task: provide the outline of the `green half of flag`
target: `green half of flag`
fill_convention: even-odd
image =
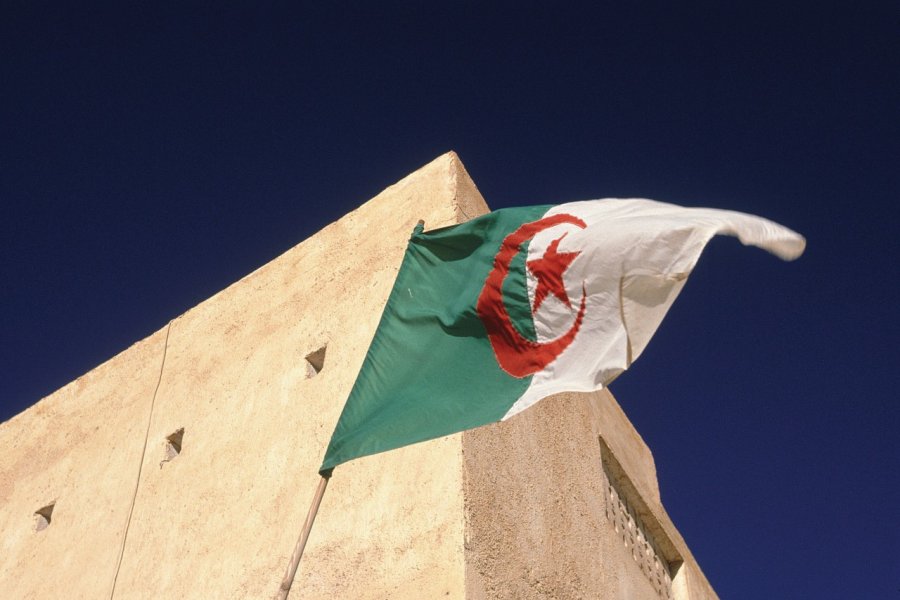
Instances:
[[[359,374],[336,427],[320,470],[324,471],[349,460],[408,445],[500,420],[528,385],[530,378],[516,378],[502,371],[494,357],[485,327],[476,312],[478,298],[505,235],[526,222],[538,219],[549,209],[548,205],[499,210],[465,223],[428,232],[416,231],[411,238],[391,294]],[[534,335],[525,282],[524,253],[503,286],[514,323],[524,335]]]

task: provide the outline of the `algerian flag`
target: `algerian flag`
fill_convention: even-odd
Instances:
[[[683,286],[707,242],[715,233],[737,236],[743,244],[761,247],[788,261],[798,257],[806,246],[803,236],[763,218],[732,211],[683,207],[642,199],[609,199],[498,210],[462,224],[427,232],[418,226],[413,234],[378,328],[328,447],[321,473],[346,461],[510,418],[543,398],[562,391],[598,391],[626,369],[640,355]]]

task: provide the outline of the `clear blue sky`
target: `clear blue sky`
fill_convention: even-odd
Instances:
[[[612,388],[655,454],[665,505],[722,598],[897,598],[900,592],[900,453],[898,449],[898,169],[900,152],[900,3],[756,3],[593,2],[581,8],[517,3],[451,2],[324,8],[311,3],[205,9],[188,2],[71,9],[71,3],[6,2],[0,12],[0,210],[0,420],[7,419],[333,221],[406,174],[451,148],[458,152],[491,207],[606,197],[634,196],[753,212],[790,226],[808,237],[808,253],[789,264],[729,239],[714,240],[646,354]]]

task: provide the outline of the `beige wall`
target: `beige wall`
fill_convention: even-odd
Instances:
[[[135,488],[137,466],[140,462],[150,403],[159,374],[164,335],[157,332],[0,426],[0,564],[0,588],[5,598],[107,598],[116,569],[124,527]],[[50,526],[35,534],[33,512],[55,500]]]
[[[453,153],[440,157],[265,266],[176,319],[167,326],[0,426],[0,588],[5,598],[269,598],[275,594],[315,488],[321,455],[370,341],[414,223],[421,217],[431,229],[483,214],[488,208]],[[630,495],[645,499],[644,517],[668,542],[667,552],[685,562],[674,582],[679,600],[715,597],[660,504],[651,455],[609,394],[555,399],[502,424],[347,463],[334,473],[297,576],[293,598],[525,598],[658,597],[605,513],[608,472],[612,470]],[[309,379],[305,355],[326,346],[324,370]],[[184,428],[182,453],[166,463],[166,436]],[[34,511],[56,501],[49,527],[35,532]]]

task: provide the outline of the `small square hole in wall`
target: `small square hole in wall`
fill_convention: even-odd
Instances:
[[[34,513],[35,519],[35,531],[41,531],[50,525],[53,511],[55,506],[55,502],[53,502],[48,505],[41,508]]]
[[[166,437],[165,456],[164,460],[161,462],[160,467],[164,463],[172,460],[178,456],[181,452],[184,432],[184,428],[180,428]]]
[[[308,379],[314,377],[323,370],[326,353],[326,346],[322,346],[321,348],[309,354],[305,357],[306,365],[306,378]]]

